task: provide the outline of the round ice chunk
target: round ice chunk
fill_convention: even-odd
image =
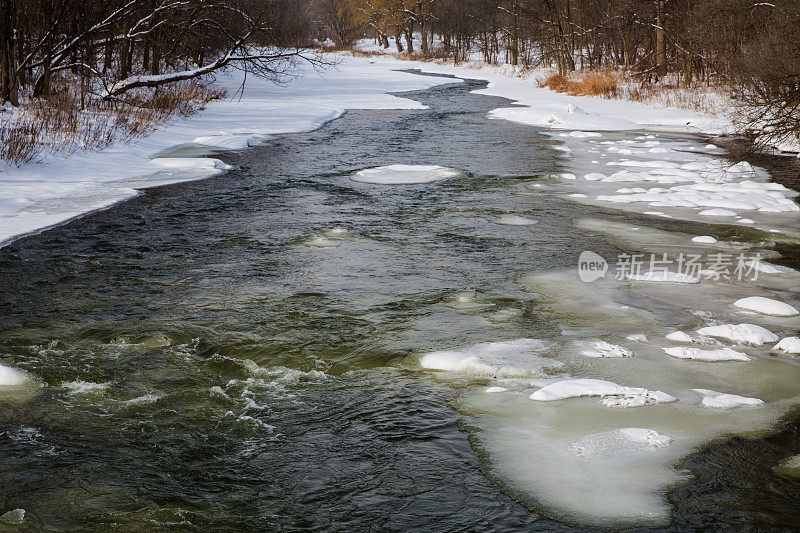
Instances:
[[[423,183],[442,180],[460,175],[461,172],[455,169],[434,165],[407,165],[398,164],[386,166],[376,167],[362,170],[357,172],[351,176],[351,180],[362,182],[387,185],[412,184]]]
[[[760,346],[768,342],[773,342],[778,341],[779,337],[765,328],[757,325],[744,323],[745,324],[725,324],[721,325],[704,327],[697,330],[698,334],[709,337],[724,338],[736,343]]]
[[[734,306],[753,311],[768,315],[779,316],[794,316],[800,314],[797,309],[790,305],[779,301],[763,297],[754,296],[740,299],[733,303]]]
[[[717,239],[711,236],[697,236],[692,238],[692,242],[707,244],[713,244],[717,242]]]

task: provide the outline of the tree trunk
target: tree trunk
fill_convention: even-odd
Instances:
[[[401,41],[401,37],[399,33],[398,32],[395,36],[395,41],[398,53],[402,53],[404,51],[403,48]]]
[[[665,39],[663,24],[664,24],[664,0],[657,0],[656,29],[656,71],[658,76],[661,77],[665,76],[667,72],[666,62]]]

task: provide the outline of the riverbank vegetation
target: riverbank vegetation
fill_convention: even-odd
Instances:
[[[692,98],[692,90],[710,87],[728,94],[737,105],[742,129],[768,144],[797,147],[800,118],[800,6],[795,0],[762,1],[754,0],[163,0],[0,0],[0,99],[5,105],[2,139],[32,139],[47,145],[47,136],[26,135],[11,128],[49,130],[50,125],[30,125],[45,114],[33,111],[47,105],[64,106],[65,99],[86,115],[81,119],[89,122],[97,110],[113,108],[117,114],[136,113],[136,108],[169,85],[194,80],[192,88],[223,68],[239,68],[277,82],[290,73],[297,58],[316,60],[309,52],[315,43],[327,43],[330,49],[348,49],[363,37],[373,38],[382,50],[393,50],[410,58],[430,58],[457,63],[477,59],[489,64],[505,64],[524,69],[544,68],[553,71],[545,85],[572,94],[618,97],[652,101],[664,86],[677,89],[683,104],[705,111],[703,102]],[[6,149],[0,156],[17,163],[29,161],[43,146]],[[195,96],[187,96],[186,104],[195,103]]]

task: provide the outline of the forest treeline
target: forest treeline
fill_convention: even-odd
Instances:
[[[234,65],[259,75],[278,78],[315,43],[331,40],[338,47],[348,47],[361,37],[372,37],[384,47],[458,62],[477,56],[489,63],[552,67],[562,74],[585,69],[623,69],[647,83],[722,84],[734,90],[744,106],[752,107],[756,121],[779,134],[796,135],[800,127],[800,3],[795,0],[231,0],[0,0],[0,100],[17,105],[21,98],[45,98],[67,87],[89,98],[116,99],[132,91],[194,78]]]

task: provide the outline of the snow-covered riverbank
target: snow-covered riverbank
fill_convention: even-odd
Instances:
[[[15,237],[57,224],[94,210],[103,208],[136,195],[138,189],[204,177],[225,170],[228,166],[211,156],[215,151],[246,148],[264,141],[273,135],[312,130],[339,116],[347,109],[417,109],[424,107],[412,100],[391,96],[388,92],[424,89],[438,84],[456,81],[397,72],[392,64],[371,62],[360,59],[344,59],[337,65],[324,70],[316,70],[309,64],[300,64],[298,75],[282,86],[250,76],[240,99],[238,92],[243,81],[243,73],[235,71],[221,75],[215,83],[228,89],[228,99],[213,102],[204,110],[187,119],[178,120],[154,134],[131,143],[118,143],[102,150],[76,154],[69,158],[51,156],[25,166],[0,168],[0,245]]]

